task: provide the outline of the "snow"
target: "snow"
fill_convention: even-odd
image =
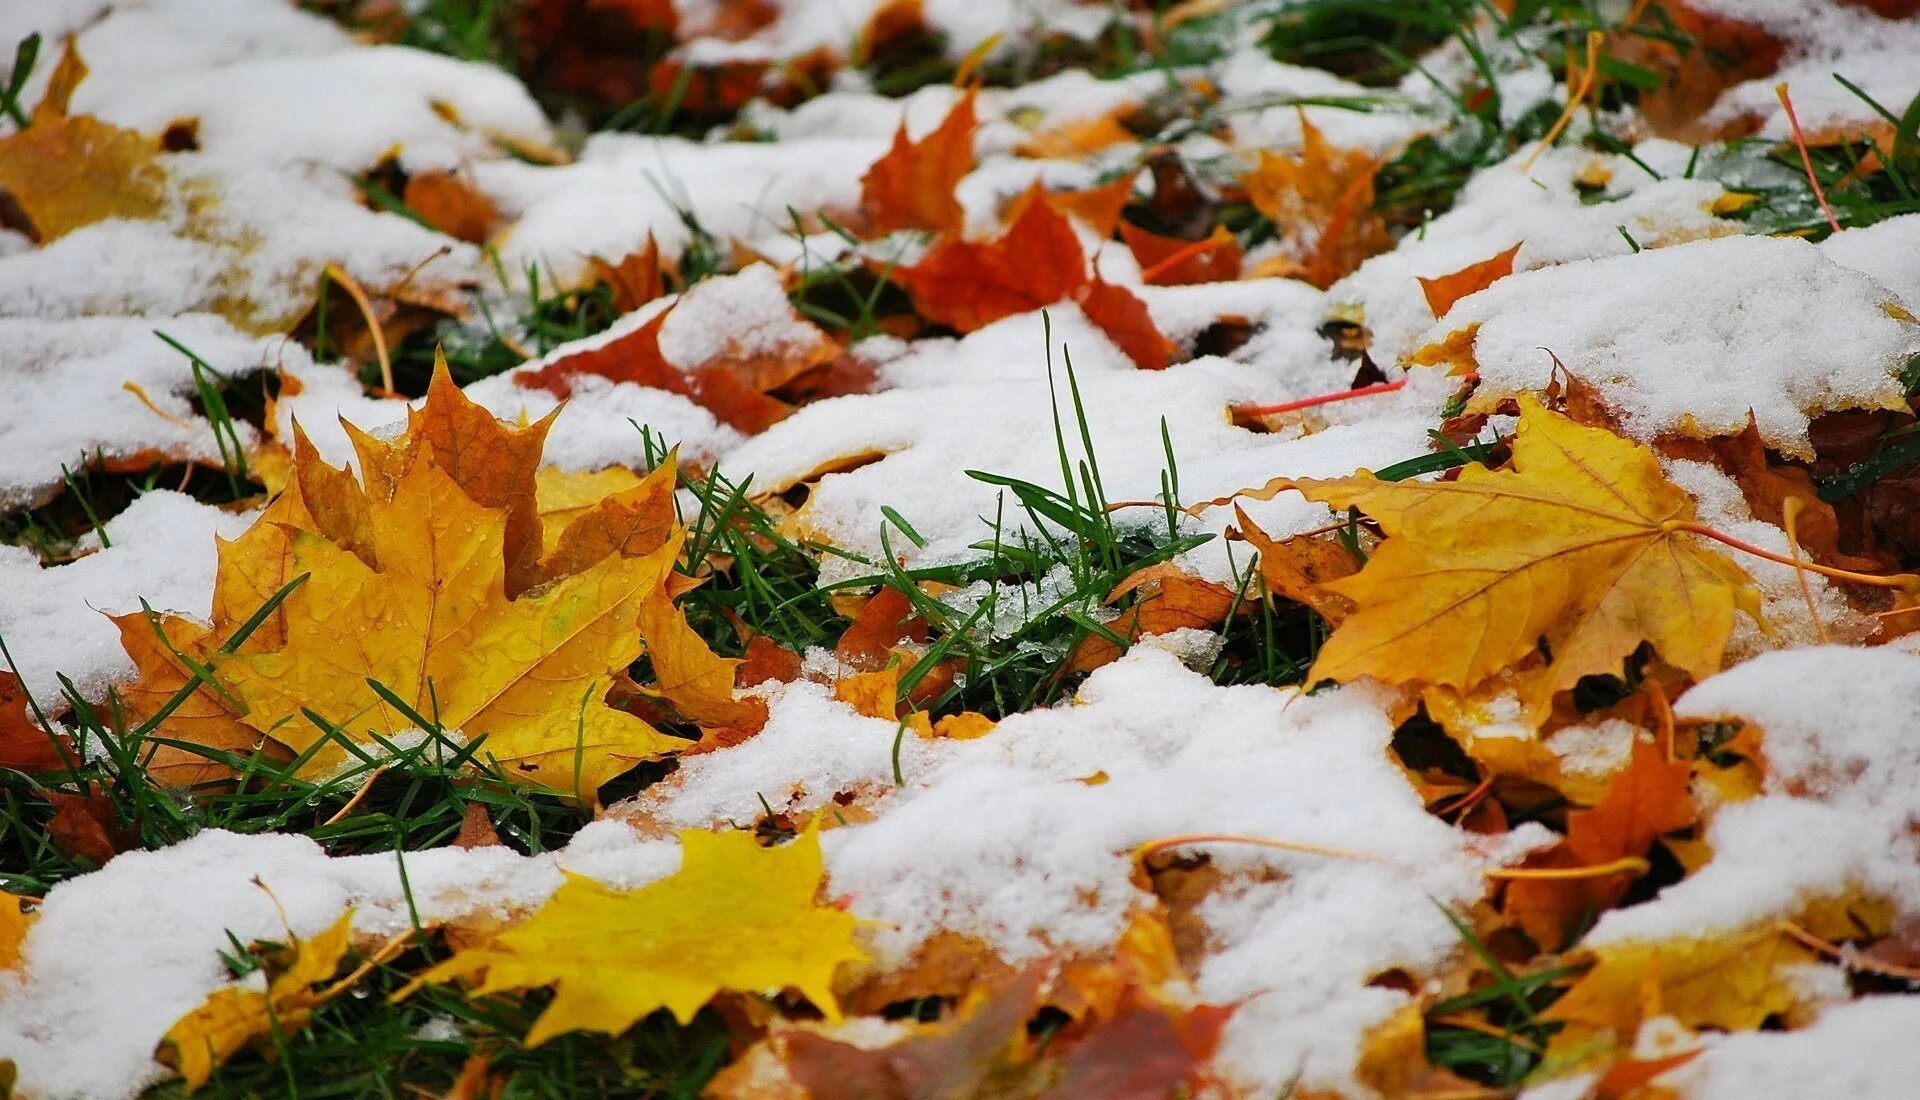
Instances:
[[[1765,1031],[1712,1037],[1698,1057],[1658,1078],[1658,1084],[1677,1089],[1688,1100],[1746,1100],[1762,1096],[1844,1096],[1856,1100],[1898,1100],[1911,1095],[1916,1075],[1920,1075],[1920,1047],[1911,1042],[1915,1027],[1920,1025],[1920,997],[1871,996],[1826,1010],[1812,1026],[1795,1032]]]
[[[149,1057],[169,1026],[228,980],[220,954],[239,942],[313,936],[353,909],[356,936],[386,938],[412,929],[414,913],[426,924],[503,917],[535,907],[560,885],[562,866],[631,888],[670,874],[678,865],[678,844],[638,842],[629,831],[587,828],[571,848],[554,856],[522,857],[505,848],[443,848],[406,854],[404,873],[390,854],[329,859],[312,840],[293,834],[242,836],[213,829],[162,851],[125,852],[100,871],[62,884],[50,891],[27,938],[22,969],[0,976],[0,1057],[15,1061],[22,1086],[42,1097],[131,1097],[168,1074]]]
[[[1920,743],[1887,732],[1904,728],[1920,701],[1920,656],[1888,648],[1813,646],[1764,654],[1706,680],[1682,695],[1674,706],[1677,718],[1752,723],[1762,731],[1766,773],[1763,795],[1715,809],[1705,837],[1715,854],[1706,866],[1645,904],[1607,912],[1584,942],[1590,945],[1708,935],[1795,916],[1813,902],[1846,896],[1851,891],[1894,900],[1908,912],[1920,898],[1911,867],[1920,853],[1907,825],[1920,810]]]
[[[748,143],[699,144],[680,139],[598,134],[590,138],[574,165],[547,168],[504,160],[475,164],[475,181],[515,222],[499,243],[503,265],[516,278],[533,264],[563,285],[581,278],[589,255],[614,261],[642,247],[651,232],[666,256],[678,256],[694,238],[680,217],[683,210],[721,243],[783,237],[794,231],[790,215],[852,210],[859,202],[861,176],[887,148],[886,140],[825,138],[768,144]]]
[[[207,313],[155,318],[100,317],[59,320],[0,318],[0,389],[7,393],[9,415],[0,421],[0,507],[25,505],[61,483],[63,467],[78,472],[98,457],[112,462],[152,454],[220,466],[222,457],[211,427],[189,403],[197,392],[192,361],[156,336],[164,332],[224,375],[239,378],[283,360],[296,368],[307,360],[304,350],[281,339],[249,336]],[[254,441],[252,428],[242,423],[234,426],[244,443]]]
[[[235,538],[253,523],[253,513],[222,511],[167,489],[148,492],[104,525],[109,545],[67,564],[43,568],[33,553],[21,547],[0,546],[0,635],[5,637],[27,689],[47,711],[62,709],[64,697],[58,675],[66,674],[89,701],[99,702],[110,683],[131,679],[134,667],[121,649],[119,633],[106,612],[139,612],[143,597],[156,612],[179,612],[205,619],[210,612],[215,570],[215,538]]]
[[[1510,396],[1545,389],[1558,361],[1570,374],[1595,387],[1630,436],[1646,441],[1667,433],[1695,436],[1737,435],[1751,412],[1766,445],[1791,455],[1811,456],[1806,426],[1813,415],[1842,408],[1904,408],[1905,397],[1895,372],[1920,350],[1920,329],[1872,279],[1827,260],[1814,245],[1794,240],[1736,236],[1516,274],[1458,302],[1426,335],[1429,341],[1478,325],[1472,345],[1480,380],[1469,410],[1488,411]]]
[[[641,466],[652,440],[788,504],[783,532],[916,567],[973,560],[996,520],[1009,543],[1043,523],[978,470],[1064,492],[1095,466],[1119,526],[1165,525],[1163,433],[1179,462],[1179,535],[1222,535],[1234,508],[1195,505],[1283,477],[1336,477],[1426,454],[1459,380],[1406,364],[1419,347],[1471,326],[1479,377],[1471,408],[1504,433],[1501,401],[1546,386],[1553,355],[1598,392],[1633,439],[1736,434],[1753,414],[1769,448],[1805,458],[1809,420],[1830,409],[1905,406],[1896,371],[1920,349],[1920,214],[1837,233],[1819,244],[1747,235],[1727,191],[1793,170],[1651,138],[1616,156],[1580,147],[1590,127],[1631,142],[1645,131],[1629,109],[1576,118],[1568,141],[1478,169],[1453,204],[1325,292],[1283,278],[1148,288],[1128,248],[1077,228],[1103,279],[1132,288],[1185,362],[1142,372],[1071,302],[1006,318],[962,336],[891,328],[848,349],[877,370],[875,392],[818,400],[750,439],[683,395],[583,376],[565,403],[519,379],[658,319],[663,354],[685,368],[724,358],[791,361],[826,345],[789,302],[788,286],[820,265],[910,261],[930,239],[915,231],[850,245],[833,227],[859,223],[861,178],[901,125],[924,137],[964,93],[945,82],[890,99],[851,69],[794,107],[755,102],[703,139],[594,133],[568,162],[573,117],[550,123],[526,88],[502,70],[374,41],[284,0],[41,0],[0,6],[0,43],[71,34],[91,70],[72,107],[152,135],[191,121],[194,148],[157,155],[167,194],[155,218],[94,222],[43,245],[0,229],[0,510],[49,500],[65,466],[221,462],[188,359],[153,336],[165,331],[230,378],[275,366],[287,382],[265,429],[235,428],[266,469],[297,420],[330,462],[354,460],[343,423],[390,436],[415,402],[369,393],[346,366],[318,363],[287,333],[312,309],[324,266],[337,263],[378,299],[436,311],[473,336],[526,311],[528,291],[587,283],[590,256],[616,261],[655,239],[669,262],[699,248],[720,271],[465,392],[509,422],[556,415],[543,461],[569,472]],[[1234,1093],[1366,1093],[1353,1074],[1368,1035],[1413,999],[1379,976],[1400,971],[1436,997],[1472,964],[1442,910],[1486,906],[1486,873],[1557,839],[1540,824],[1482,836],[1433,815],[1388,746],[1408,701],[1365,683],[1316,691],[1214,685],[1202,674],[1227,641],[1204,630],[1146,638],[1059,704],[1010,715],[977,740],[926,738],[833,699],[838,658],[811,648],[797,683],[762,685],[769,723],[744,743],[678,760],[672,773],[547,855],[442,848],[385,856],[330,857],[304,836],[205,833],[159,852],[130,852],[47,891],[18,969],[0,975],[0,1053],[34,1097],[130,1097],[165,1075],[149,1055],[168,1025],[228,979],[218,957],[231,941],[317,933],[350,908],[361,947],[425,921],[479,926],[529,912],[570,870],[633,889],[675,870],[678,830],[749,826],[767,810],[822,821],[829,896],[850,909],[881,968],[903,967],[939,932],[975,938],[1005,961],[1102,957],[1145,906],[1135,847],[1173,834],[1232,833],[1330,847],[1346,856],[1194,843],[1220,879],[1184,914],[1205,935],[1185,974],[1193,1001],[1236,1006],[1215,1065]],[[1602,914],[1584,948],[1753,928],[1853,895],[1920,912],[1920,741],[1900,735],[1920,705],[1920,645],[1862,646],[1883,624],[1821,577],[1742,556],[1762,595],[1767,627],[1740,624],[1724,670],[1677,697],[1682,721],[1741,721],[1762,731],[1764,788],[1743,802],[1698,783],[1708,861],[1649,900]],[[977,95],[976,166],[956,189],[971,235],[996,233],[1007,201],[1033,184],[1078,189],[1134,172],[1165,141],[1225,203],[1257,150],[1297,150],[1304,116],[1335,145],[1390,158],[1423,134],[1456,146],[1478,135],[1453,101],[1490,70],[1504,124],[1567,99],[1557,71],[1489,20],[1435,50],[1396,88],[1374,88],[1276,60],[1259,39],[1259,5],[1240,6],[1218,57],[1103,78],[1075,68]],[[34,697],[57,705],[64,673],[90,701],[133,674],[105,611],[209,612],[218,546],[257,514],[147,490],[61,564],[0,544],[0,627]],[[1663,1080],[1693,1100],[1755,1095],[1906,1095],[1918,1000],[1847,997],[1843,970],[1823,965],[1800,973],[1799,1032],[1693,1037],[1670,1020],[1641,1029],[1636,1056],[1697,1042],[1704,1053]],[[1787,45],[1780,71],[1726,90],[1707,122],[1784,137],[1773,82],[1786,79],[1809,130],[1879,124],[1836,71],[1898,112],[1919,87],[1920,23],[1887,21],[1843,0],[1689,0],[1690,6],[1764,27]],[[1041,39],[1100,35],[1117,9],[1070,0],[926,0],[918,8],[950,60],[1021,61]],[[456,170],[501,208],[496,256],[367,205],[348,179],[391,158],[406,171]],[[753,33],[680,43],[681,61],[782,60],[854,47],[881,0],[787,0]],[[1525,739],[1564,796],[1591,804],[1648,730],[1591,715],[1541,732],[1517,724],[1473,733]],[[1205,120],[1074,161],[1020,155],[1038,133],[1110,117],[1147,129],[1167,103],[1211,90]],[[1664,468],[1714,529],[1777,553],[1790,546],[1717,465],[1665,456]],[[1065,568],[929,594],[965,615],[995,590],[998,612],[978,636],[1002,641],[1083,583]],[[1229,408],[1341,392],[1357,371],[1319,332],[1332,319],[1364,325],[1373,359],[1405,389],[1236,425]],[[1517,246],[1514,273],[1435,319],[1418,284]],[[1286,492],[1239,505],[1275,537],[1326,525],[1328,508]],[[1216,583],[1239,581],[1252,555],[1216,536],[1175,563]],[[1222,356],[1193,356],[1204,332],[1244,323],[1251,337]],[[1577,1074],[1526,1095],[1583,1096],[1595,1078]],[[872,565],[826,556],[822,582],[873,572]],[[35,102],[51,70],[47,48],[21,99]],[[708,0],[685,0],[682,27],[716,16]],[[885,506],[914,527],[881,540]],[[899,1032],[869,1020],[852,1026],[877,1041]]]
[[[1436,278],[1490,258],[1519,243],[1515,272],[1584,259],[1632,254],[1624,229],[1643,250],[1736,232],[1736,224],[1714,215],[1712,205],[1726,193],[1720,185],[1701,179],[1670,178],[1642,183],[1645,174],[1627,159],[1556,147],[1542,155],[1523,172],[1530,150],[1476,174],[1460,193],[1454,208],[1403,239],[1394,250],[1375,256],[1328,291],[1329,313],[1364,324],[1371,332],[1373,357],[1383,365],[1398,362],[1417,350],[1434,319],[1416,277]],[[1596,201],[1585,201],[1575,183],[1590,171],[1605,175],[1616,183]]]

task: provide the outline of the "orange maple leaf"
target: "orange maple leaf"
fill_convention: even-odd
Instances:
[[[1488,259],[1471,264],[1449,274],[1433,278],[1417,277],[1431,310],[1436,318],[1442,317],[1460,299],[1485,289],[1500,279],[1512,274],[1515,257],[1523,242],[1516,242],[1513,246]]]
[[[1208,237],[1195,241],[1160,235],[1123,221],[1119,226],[1121,236],[1142,268],[1142,282],[1154,286],[1182,285],[1238,279],[1241,271],[1242,252],[1237,238],[1223,226],[1217,226]]]
[[[922,317],[969,333],[997,320],[1057,303],[1087,281],[1086,261],[1079,241],[1066,218],[1043,202],[1023,202],[1006,232],[984,243],[955,238],[938,244],[914,265],[895,268],[891,277],[906,289]]]
[[[1371,210],[1374,198],[1373,176],[1381,162],[1367,150],[1339,150],[1328,143],[1319,129],[1301,111],[1302,151],[1296,156],[1280,156],[1262,150],[1257,168],[1244,180],[1249,199],[1303,258],[1305,280],[1324,289],[1367,258],[1393,245],[1384,224]]]
[[[862,204],[875,231],[881,233],[904,229],[923,229],[939,233],[958,233],[963,225],[964,211],[954,194],[957,184],[974,166],[973,138],[977,124],[974,93],[970,90],[955,104],[937,128],[917,141],[909,139],[904,119],[899,125],[889,151],[871,166],[862,179]]]
[[[1085,253],[1067,218],[1047,202],[1037,186],[1015,202],[1012,225],[999,237],[983,243],[954,238],[937,246],[916,264],[894,270],[891,277],[906,288],[920,314],[931,320],[968,333],[1008,316],[1039,309],[1069,297],[1142,369],[1161,369],[1169,363],[1176,347],[1159,332],[1138,296],[1089,272]]]
[[[806,325],[817,337],[810,346],[783,350],[775,354],[725,354],[700,364],[685,367],[668,361],[659,345],[660,329],[673,308],[669,306],[632,331],[596,347],[565,355],[535,370],[514,375],[518,386],[545,390],[563,398],[572,396],[574,377],[593,374],[616,382],[625,381],[680,394],[708,409],[717,419],[747,434],[757,434],[789,414],[793,407],[768,392],[839,356],[840,346],[819,329]]]
[[[1698,811],[1689,793],[1690,762],[1668,760],[1663,750],[1652,741],[1635,740],[1627,765],[1614,777],[1602,799],[1590,809],[1569,813],[1566,839],[1535,864],[1550,867],[1588,867],[1645,856],[1659,837],[1692,824]],[[1516,880],[1508,885],[1503,910],[1546,950],[1563,947],[1570,932],[1592,914],[1617,903],[1626,895],[1634,876],[1625,871],[1601,878]]]

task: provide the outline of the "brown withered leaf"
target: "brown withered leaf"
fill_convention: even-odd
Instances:
[[[409,177],[402,196],[405,205],[435,229],[450,236],[476,244],[484,244],[501,220],[500,212],[492,200],[458,175],[451,172],[423,172]]]

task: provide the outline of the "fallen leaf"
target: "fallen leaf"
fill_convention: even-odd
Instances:
[[[1102,115],[1097,117],[1060,125],[1036,132],[1022,142],[1015,151],[1021,156],[1042,159],[1083,160],[1094,154],[1117,145],[1134,143],[1140,139],[1111,115]]]
[[[1518,242],[1511,247],[1488,259],[1471,264],[1452,273],[1434,278],[1417,277],[1434,318],[1442,318],[1457,300],[1485,289],[1500,279],[1512,274],[1515,257],[1523,242]]]
[[[93,784],[88,784],[85,792],[79,794],[48,790],[42,794],[56,809],[47,826],[48,837],[59,851],[68,856],[87,860],[95,867],[103,866],[124,848],[128,839],[115,821],[114,806]]]
[[[112,218],[142,219],[157,217],[168,199],[168,175],[158,162],[159,144],[142,134],[106,123],[89,115],[68,115],[66,96],[86,73],[69,37],[60,70],[26,127],[0,137],[0,184],[29,220],[34,236],[42,245],[84,226]]]
[[[624,315],[667,293],[657,240],[650,231],[645,246],[613,263],[596,256],[589,256],[588,261],[596,279],[612,288],[615,308]]]
[[[32,716],[27,693],[16,676],[10,672],[0,672],[0,768],[30,773],[54,771],[77,763],[77,758],[71,756],[65,739],[43,729]]]
[[[492,823],[486,803],[477,800],[468,802],[463,813],[461,825],[453,846],[462,849],[473,849],[500,846],[502,841]]]
[[[1106,282],[1097,275],[1075,292],[1075,298],[1085,315],[1110,338],[1141,370],[1160,370],[1169,366],[1178,347],[1160,332],[1141,299],[1127,288]]]
[[[236,731],[219,711],[296,752],[315,747],[300,774],[325,775],[349,760],[337,738],[368,746],[416,731],[426,720],[469,738],[489,737],[484,753],[527,782],[590,797],[600,784],[634,764],[685,744],[604,703],[610,681],[641,653],[640,617],[646,601],[658,597],[679,555],[679,534],[638,557],[616,552],[551,581],[542,576],[534,468],[547,421],[525,429],[508,429],[467,400],[441,372],[402,437],[389,442],[354,433],[365,486],[355,490],[342,471],[297,458],[294,482],[302,502],[359,492],[361,505],[320,508],[320,514],[365,514],[365,523],[326,521],[278,502],[243,538],[219,547],[214,624],[171,642],[178,652],[212,668],[215,682],[185,722],[162,724],[163,736],[230,740]],[[230,652],[220,643],[261,604],[232,601],[235,589],[266,597],[250,570],[272,578],[306,576],[262,627],[268,639]],[[146,663],[155,680],[131,688],[150,702],[185,680],[180,665],[148,647]],[[517,595],[511,581],[516,565],[526,579]],[[600,530],[597,515],[575,521]],[[580,542],[562,532],[562,548]]]
[[[23,909],[23,898],[0,890],[0,973],[17,967],[22,958],[22,948],[35,917]]]
[[[904,643],[925,643],[929,636],[929,623],[917,614],[910,599],[896,587],[880,587],[861,607],[835,645],[835,656],[844,666],[869,673],[884,668],[891,662],[894,648]]]
[[[1146,635],[1164,634],[1181,629],[1217,630],[1225,624],[1237,601],[1234,589],[1192,574],[1173,562],[1161,562],[1135,571],[1123,580],[1107,597],[1105,602],[1110,605],[1132,593],[1135,597],[1133,604],[1116,624],[1134,639]]]
[[[891,277],[907,291],[921,316],[963,332],[971,332],[1001,318],[1053,305],[1087,282],[1086,261],[1079,240],[1065,217],[1042,201],[1021,203],[1010,227],[1000,237],[982,243],[956,238],[940,242],[914,265],[895,268]]]
[[[1666,1014],[1695,1029],[1752,1030],[1774,1014],[1788,1011],[1800,996],[1789,969],[1816,959],[1813,953],[1770,926],[1705,938],[1652,942],[1628,941],[1591,950],[1596,964],[1542,1014],[1544,1019],[1562,1021],[1581,1030],[1611,1030],[1618,1040],[1628,1041],[1648,1014]]]
[[[966,214],[954,194],[956,186],[974,167],[975,95],[971,90],[958,99],[940,124],[919,140],[909,139],[904,118],[897,128],[890,149],[862,176],[862,206],[875,232],[884,233],[905,229],[920,229],[943,234],[959,234]]]
[[[483,245],[501,220],[500,212],[491,199],[453,172],[422,172],[409,177],[402,195],[404,204],[433,228],[452,237]]]
[[[1047,191],[1043,193],[1044,201],[1062,213],[1081,220],[1102,239],[1109,237],[1121,222],[1122,211],[1132,196],[1135,172],[1127,171],[1104,184],[1084,189],[1064,191]]]
[[[1383,482],[1366,473],[1342,479],[1288,481],[1311,499],[1364,512],[1388,534],[1359,573],[1326,587],[1357,606],[1320,651],[1309,678],[1346,681],[1365,676],[1468,694],[1530,657],[1546,653],[1550,660],[1516,687],[1537,703],[1592,673],[1616,673],[1627,654],[1650,641],[1665,661],[1699,679],[1719,669],[1737,609],[1758,615],[1757,595],[1747,575],[1729,559],[1672,525],[1693,520],[1692,498],[1666,480],[1656,457],[1648,449],[1600,429],[1582,427],[1524,396],[1509,470],[1467,465],[1457,481]]]
[[[314,987],[337,973],[349,945],[352,911],[348,911],[326,930],[308,940],[290,936],[287,945],[255,943],[249,950],[262,959],[269,978],[265,990],[232,983],[214,991],[202,1004],[176,1021],[162,1038],[154,1054],[155,1060],[179,1072],[190,1092],[204,1085],[213,1072],[247,1045],[294,1033],[304,1027],[313,1009],[325,999]]]
[[[1047,971],[1043,966],[1031,966],[989,994],[976,988],[950,1021],[922,1028],[913,1035],[890,1046],[869,1050],[800,1029],[777,1038],[789,1075],[811,1094],[823,1097],[857,1097],[861,1100],[939,1100],[976,1095],[995,1073],[1017,1064],[1024,1052],[1025,1025],[1037,1010]]]
[[[1210,235],[1198,241],[1163,236],[1123,221],[1119,225],[1120,234],[1141,267],[1143,283],[1155,286],[1187,285],[1234,280],[1240,277],[1243,258],[1238,238],[1223,226],[1216,226]]]
[[[839,1018],[831,981],[838,965],[865,957],[853,943],[854,917],[816,901],[824,873],[817,833],[810,830],[783,847],[761,848],[751,832],[710,833],[692,830],[680,834],[684,861],[676,874],[636,890],[621,891],[573,873],[538,912],[481,945],[462,950],[421,977],[427,983],[482,976],[473,996],[553,986],[554,998],[524,1039],[532,1047],[567,1031],[586,1030],[618,1034],[658,1008],[667,1008],[683,1025],[722,990],[773,995],[788,987],[798,990],[831,1020]]]
[[[1659,837],[1692,824],[1698,812],[1688,789],[1693,766],[1686,760],[1668,760],[1664,751],[1651,740],[1636,739],[1626,765],[1614,776],[1601,800],[1589,809],[1569,813],[1566,839],[1544,859],[1528,863],[1533,867],[1591,867],[1630,857],[1644,857]],[[1553,879],[1520,879],[1507,884],[1502,912],[1519,923],[1543,950],[1559,950],[1567,944],[1569,936],[1597,913],[1623,900],[1635,877],[1625,872],[1601,878]]]
[[[1098,1025],[1059,1058],[1059,1076],[1039,1100],[1077,1100],[1091,1096],[1111,1100],[1163,1100],[1168,1096],[1201,1094],[1209,1079],[1206,1069],[1234,1008],[1202,1005],[1186,1009],[1147,996],[1136,986],[1128,988],[1115,1014]]]
[[[1323,289],[1358,266],[1361,261],[1393,246],[1384,224],[1372,210],[1374,196],[1373,175],[1381,162],[1367,150],[1339,150],[1330,145],[1301,109],[1302,147],[1298,156],[1284,156],[1262,150],[1255,170],[1244,179],[1250,203],[1270,220],[1303,264],[1305,280]]]
[[[1329,624],[1337,627],[1354,610],[1351,601],[1324,587],[1359,572],[1360,564],[1346,546],[1332,540],[1300,536],[1277,540],[1268,536],[1236,505],[1236,530],[1258,553],[1258,568],[1268,593],[1316,610]]]
[[[747,640],[744,659],[736,669],[736,686],[743,688],[770,682],[788,683],[800,678],[802,665],[801,655],[779,644],[765,634],[755,634]]]

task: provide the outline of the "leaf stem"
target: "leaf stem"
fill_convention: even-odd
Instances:
[[[1407,385],[1407,377],[1392,381],[1377,383],[1357,388],[1312,396],[1291,401],[1268,405],[1235,405],[1230,407],[1234,416],[1253,417],[1280,414],[1358,398],[1399,391]]]
[[[1843,229],[1830,205],[1815,171],[1805,136],[1790,98],[1787,82],[1782,81],[1775,85],[1776,95],[1783,107],[1808,180],[1818,204],[1833,232],[1838,233]]]
[[[1559,868],[1493,868],[1482,873],[1485,877],[1499,881],[1530,880],[1560,881],[1605,877],[1621,873],[1643,874],[1650,869],[1649,861],[1640,857],[1624,857],[1605,863],[1581,867]]]
[[[1237,843],[1278,850],[1343,859],[1374,861],[1382,859],[1379,855],[1301,842],[1243,834],[1219,833],[1196,833],[1167,836],[1144,842],[1134,849],[1135,861],[1144,861],[1147,857],[1170,848],[1213,843]]]
[[[373,345],[380,372],[383,387],[386,396],[397,396],[390,358],[382,325],[375,315],[369,297],[357,281],[336,263],[328,263],[324,269],[325,276],[341,286],[353,300],[365,319]]]
[[[1668,532],[1683,531],[1712,539],[1737,550],[1780,564],[1811,571],[1833,579],[1874,586],[1920,592],[1920,575],[1905,573],[1886,575],[1867,574],[1823,565],[1770,551],[1721,532],[1700,523],[1689,521],[1667,521],[1661,526]]]

